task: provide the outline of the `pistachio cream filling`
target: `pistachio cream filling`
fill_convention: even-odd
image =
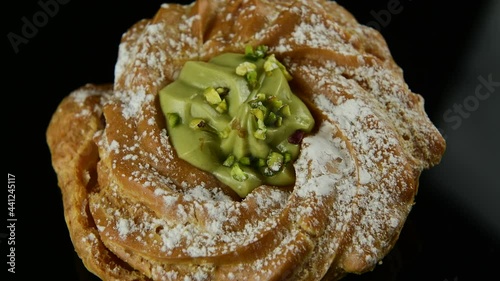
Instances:
[[[261,45],[255,49],[249,46],[245,49],[245,54],[227,53],[215,57],[208,62],[196,61],[187,61],[179,74],[178,79],[160,91],[160,101],[162,110],[166,118],[167,129],[172,144],[178,156],[198,168],[210,172],[223,183],[230,187],[242,198],[259,185],[289,186],[295,182],[295,175],[292,163],[298,156],[301,140],[304,133],[312,131],[314,120],[306,105],[293,94],[288,83],[292,78],[284,66],[271,54],[267,54],[267,47]]]

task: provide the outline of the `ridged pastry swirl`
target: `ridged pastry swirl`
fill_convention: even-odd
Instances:
[[[349,273],[362,273],[372,269],[394,246],[414,202],[421,171],[438,163],[445,149],[445,142],[424,111],[423,99],[407,87],[401,70],[393,60],[379,32],[357,23],[351,14],[334,2],[316,0],[290,1],[248,0],[244,1],[199,0],[191,5],[164,4],[152,19],[139,21],[124,34],[120,47],[113,85],[86,85],[76,90],[63,100],[54,114],[47,131],[47,140],[63,197],[66,220],[75,249],[89,270],[104,280],[337,280]],[[260,185],[241,201],[210,174],[195,168],[178,158],[170,143],[158,98],[158,91],[175,80],[187,60],[207,60],[219,54],[230,52],[242,53],[246,45],[267,45],[293,76],[291,88],[308,106],[317,121],[314,131],[302,140],[300,155],[294,165],[297,177],[293,189]]]

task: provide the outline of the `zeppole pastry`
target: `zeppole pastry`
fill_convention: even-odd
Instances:
[[[119,48],[114,81],[108,85],[84,85],[63,99],[51,119],[46,135],[63,200],[65,218],[76,252],[88,270],[103,280],[338,280],[350,273],[359,274],[372,270],[394,246],[414,203],[421,171],[439,163],[445,149],[445,141],[426,115],[423,98],[409,89],[383,38],[376,30],[359,24],[348,11],[331,1],[199,0],[189,5],[163,4],[152,18],[139,21],[124,33]]]

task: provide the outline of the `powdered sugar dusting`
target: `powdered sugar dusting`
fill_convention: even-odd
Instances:
[[[387,235],[386,226],[393,226],[404,220],[409,209],[395,209],[390,206],[397,205],[398,194],[411,187],[406,185],[401,176],[407,173],[405,166],[407,162],[398,151],[399,143],[398,138],[386,124],[384,115],[379,115],[377,108],[372,106],[372,102],[364,93],[363,89],[354,84],[346,88],[348,94],[357,99],[340,99],[336,105],[321,95],[315,96],[316,103],[322,111],[326,113],[330,120],[334,121],[342,133],[349,141],[350,153],[355,159],[357,173],[356,182],[351,182],[351,188],[355,188],[358,195],[356,201],[359,208],[360,223],[354,226],[353,251],[359,255],[365,257],[365,261],[369,264],[374,264],[381,254],[379,242],[382,235]],[[345,79],[337,77],[333,79]]]
[[[336,191],[334,188],[337,184],[339,179],[351,173],[354,167],[343,140],[339,138],[335,138],[336,129],[330,123],[324,122],[316,134],[305,138],[302,145],[301,153],[294,165],[297,171],[296,188],[295,192],[298,196],[305,197],[311,196],[310,192],[317,196],[324,196]],[[334,158],[335,162],[331,163]]]
[[[192,202],[192,204],[176,205],[177,210],[176,214],[181,220],[188,221],[195,211],[199,216],[207,218],[204,229],[195,224],[180,224],[175,221],[170,221],[156,218],[141,205],[130,206],[125,209],[118,209],[112,212],[111,205],[105,200],[93,205],[93,208],[107,208],[107,219],[99,222],[98,225],[103,231],[116,230],[119,239],[133,239],[140,242],[142,246],[156,248],[165,255],[172,256],[204,257],[221,254],[229,254],[237,248],[257,242],[261,232],[275,228],[277,223],[274,219],[284,205],[285,201],[282,192],[278,192],[269,197],[260,197],[255,201],[262,202],[254,206],[260,210],[278,204],[279,208],[273,207],[270,213],[266,213],[267,218],[259,221],[250,220],[241,228],[231,232],[229,227],[239,222],[230,219],[240,217],[242,214],[233,201],[219,191],[209,192],[205,189],[198,187],[184,197],[186,202]],[[150,240],[150,230],[156,230],[159,240]],[[165,191],[156,189],[155,194],[162,196],[168,196]],[[224,241],[224,245],[220,245],[219,241]]]
[[[81,106],[83,106],[83,104],[86,100],[88,98],[94,96],[100,96],[104,93],[100,90],[86,87],[82,87],[82,88],[76,90],[71,93],[71,96],[74,100],[77,103]]]
[[[123,109],[122,112],[124,119],[129,119],[137,116],[143,109],[146,103],[153,101],[154,97],[152,94],[147,94],[144,89],[140,89],[134,92],[116,92],[115,97],[121,100]]]

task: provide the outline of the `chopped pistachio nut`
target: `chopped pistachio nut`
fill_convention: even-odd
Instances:
[[[259,58],[264,58],[267,54],[268,48],[269,50],[268,46],[264,45],[261,45],[257,46],[257,47],[255,51],[255,55]]]
[[[247,156],[240,158],[239,161],[240,164],[245,165],[247,166],[251,164],[251,158]]]
[[[219,93],[213,87],[209,87],[204,90],[204,95],[209,104],[214,105],[215,105],[219,104],[222,100]]]
[[[262,101],[258,100],[252,100],[247,103],[251,106],[249,107],[255,108],[259,108],[257,107],[263,106]]]
[[[255,88],[257,84],[257,70],[256,72],[257,67],[256,64],[249,62],[244,62],[239,64],[236,68],[236,74],[240,76],[244,76],[247,81],[251,87],[251,88]]]
[[[285,152],[281,153],[276,151],[271,151],[268,155],[266,159],[259,158],[255,163],[256,166],[260,171],[263,175],[270,177],[275,175],[279,172],[284,169],[285,165],[292,161],[292,154],[289,152]]]
[[[284,106],[279,109],[281,110],[279,110],[281,114],[285,117],[287,117],[291,116],[290,106],[288,105],[284,105]]]
[[[189,125],[190,128],[195,129],[201,129],[205,127],[206,126],[206,122],[203,119],[197,118],[193,119],[192,119]]]
[[[280,171],[283,166],[284,162],[284,156],[281,154],[277,152],[271,152],[268,157],[266,162],[268,167],[274,172],[276,172]]]
[[[179,124],[181,123],[181,119],[179,115],[176,113],[169,113],[165,116],[167,116],[168,123],[170,127],[174,127]]]
[[[277,119],[274,124],[277,128],[278,127],[282,126],[283,122],[283,117],[279,116],[278,115]]]
[[[258,119],[256,120],[264,120],[265,116],[264,111],[258,108],[253,108],[249,111]]]
[[[269,59],[267,60],[266,60],[263,66],[265,71],[269,73],[270,72],[273,70],[278,68],[279,67],[277,63],[274,61]]]
[[[228,94],[229,93],[229,89],[224,87],[218,87],[214,90],[218,91],[216,92],[220,94],[218,95],[224,96]]]
[[[248,179],[248,175],[243,171],[237,163],[232,166],[230,174],[236,180],[242,182]]]
[[[226,112],[228,108],[227,104],[226,99],[224,99],[215,107],[217,108],[215,108],[217,112],[222,113]]]
[[[268,167],[266,166],[261,168],[261,173],[266,176],[268,177],[275,176],[273,175],[277,174]]]
[[[284,117],[288,117],[291,115],[290,108],[289,104],[284,104],[282,100],[273,95],[267,96],[263,93],[258,93],[253,100],[248,102],[251,108],[250,112],[259,120],[263,120],[266,126],[273,126],[278,127],[282,126]],[[258,126],[261,128],[265,128],[265,126]]]
[[[266,138],[267,128],[263,120],[259,119],[257,119],[257,128],[255,132],[253,133],[254,137],[261,140],[265,140]]]
[[[245,48],[245,57],[248,58],[254,58],[254,51],[252,46],[251,45],[247,45]]]
[[[275,124],[278,118],[278,117],[274,112],[270,112],[266,118],[264,123],[269,126]]]
[[[236,67],[236,74],[240,76],[244,76],[248,74],[247,73],[251,72],[255,72],[257,67],[254,63],[248,62],[243,62]]]
[[[261,45],[257,46],[255,50],[253,48],[251,45],[247,45],[245,49],[245,57],[252,60],[258,60],[259,58],[263,58],[266,56],[268,49],[268,47],[264,45]]]
[[[266,129],[266,126],[263,120],[259,119],[257,121],[257,127],[260,129]]]
[[[226,99],[221,97],[221,95],[224,96],[228,94],[229,90],[228,88],[220,87],[215,88],[213,87],[209,87],[205,89],[203,93],[205,98],[209,104],[215,106],[215,110],[221,114],[226,112],[228,108]]]
[[[282,72],[286,79],[289,81],[293,78],[292,77],[284,65],[276,59],[274,54],[272,54],[268,56],[264,64],[264,69],[268,74],[269,75],[271,71],[272,71],[277,68],[279,68]]]
[[[270,106],[275,110],[276,110],[282,107],[284,103],[275,96],[270,96],[268,99]]]
[[[257,72],[255,71],[251,71],[246,73],[245,77],[251,88],[255,88],[256,87],[258,82],[257,77]]]
[[[261,158],[258,158],[256,161],[256,166],[259,167],[265,167],[266,165],[266,160]]]
[[[261,129],[257,129],[253,134],[254,137],[261,140],[265,140],[266,138],[267,129],[265,128]]]
[[[222,165],[226,167],[230,167],[236,162],[236,158],[233,154],[229,155],[223,163]]]

